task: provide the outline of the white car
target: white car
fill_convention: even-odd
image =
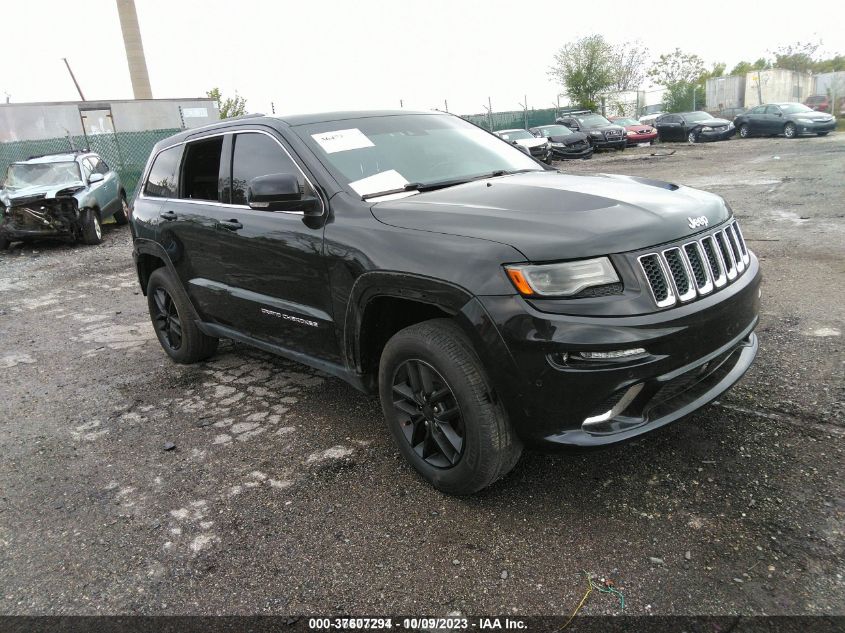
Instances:
[[[493,132],[498,136],[504,140],[527,149],[531,156],[548,164],[551,164],[551,149],[547,138],[537,138],[525,129],[509,129]]]

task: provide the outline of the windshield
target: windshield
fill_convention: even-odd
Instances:
[[[585,127],[606,126],[612,124],[606,118],[600,115],[596,114],[592,114],[581,117],[576,117],[580,124]]]
[[[567,127],[563,125],[552,125],[550,126],[544,126],[536,129],[541,133],[543,137],[548,138],[552,136],[567,136],[575,133]]]
[[[618,125],[627,126],[640,125],[640,123],[634,119],[630,118],[618,118],[612,122]]]
[[[506,140],[511,141],[525,139],[534,139],[533,135],[526,130],[512,130],[508,131],[504,131],[496,132],[497,135]]]
[[[68,162],[36,163],[18,163],[9,165],[5,183],[6,188],[17,189],[34,186],[42,186],[61,185],[82,180],[77,162]]]
[[[795,114],[805,112],[813,112],[812,109],[802,104],[796,103],[791,103],[789,104],[784,104],[779,106],[781,110],[784,114]]]
[[[542,171],[543,167],[521,150],[489,133],[455,116],[419,114],[371,117],[298,126],[294,129],[338,180],[347,185],[360,195],[372,197],[377,193],[401,191],[404,187],[432,185],[438,183],[469,180],[498,172]]]
[[[706,112],[698,111],[699,112],[694,112],[683,115],[685,120],[688,122],[696,122],[708,120],[715,118]]]

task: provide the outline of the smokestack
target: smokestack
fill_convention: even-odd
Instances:
[[[135,99],[151,99],[152,95],[140,31],[134,0],[116,0],[126,53],[132,87]]]

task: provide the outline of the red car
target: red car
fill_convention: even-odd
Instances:
[[[643,143],[653,144],[658,135],[656,129],[649,125],[642,124],[633,118],[623,117],[608,117],[611,122],[625,127],[627,134],[627,145],[631,146]]]

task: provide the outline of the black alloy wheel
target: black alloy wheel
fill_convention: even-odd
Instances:
[[[154,327],[160,332],[160,339],[168,345],[172,351],[176,351],[180,349],[182,345],[182,322],[175,304],[174,300],[164,287],[160,286],[154,289],[153,298],[154,313],[153,318]]]
[[[409,359],[397,367],[393,379],[393,405],[396,411],[402,433],[409,444],[419,457],[433,467],[444,469],[452,468],[462,459],[464,448],[465,424],[454,393],[444,378],[430,364],[418,359]]]

